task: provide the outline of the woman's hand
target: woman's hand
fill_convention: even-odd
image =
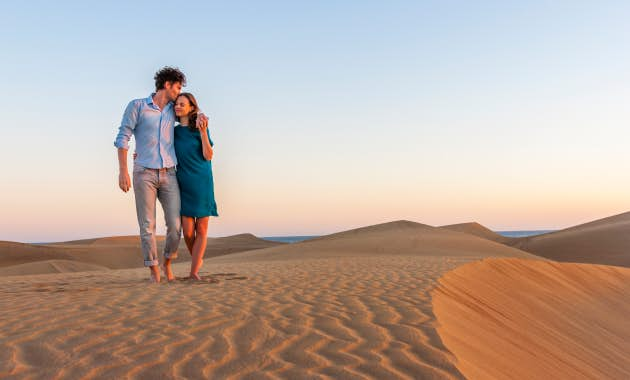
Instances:
[[[196,127],[200,132],[205,133],[207,129],[208,125],[208,118],[205,114],[201,113],[199,113],[196,120]]]

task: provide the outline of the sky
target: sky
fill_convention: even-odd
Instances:
[[[0,72],[3,76],[0,98],[0,160],[3,164],[0,203],[0,240],[41,242],[138,233],[133,194],[118,189],[118,165],[113,142],[125,107],[131,99],[147,97],[154,89],[153,74],[167,64],[187,73],[188,87],[210,118],[210,131],[215,143],[213,163],[216,196],[220,217],[210,220],[209,237],[248,232],[261,236],[316,235],[400,219],[435,225],[475,221],[495,230],[558,229],[630,210],[630,3],[623,1],[504,1],[247,1],[213,2],[104,1],[14,2],[0,4]],[[165,231],[160,208],[158,233]]]

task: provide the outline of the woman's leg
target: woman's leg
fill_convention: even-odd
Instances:
[[[195,220],[193,217],[183,216],[181,217],[182,221],[183,235],[185,242],[191,256],[193,255],[193,247],[195,239]]]
[[[192,261],[191,266],[190,277],[196,279],[200,279],[198,273],[202,265],[206,247],[207,245],[207,231],[208,227],[209,217],[202,217],[196,219],[195,226],[195,237],[192,252]]]

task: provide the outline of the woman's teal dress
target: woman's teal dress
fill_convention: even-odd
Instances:
[[[174,140],[174,145],[178,164],[176,173],[180,189],[181,199],[181,215],[191,217],[218,216],[217,207],[214,196],[214,188],[211,161],[207,161],[203,156],[202,143],[199,130],[193,130],[185,126],[179,125],[175,127]],[[209,132],[207,131],[210,143],[213,145]]]

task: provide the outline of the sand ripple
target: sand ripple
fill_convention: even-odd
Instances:
[[[317,378],[367,379],[462,378],[436,332],[429,294],[439,276],[472,258],[457,258],[387,256],[378,257],[296,260],[267,262],[205,263],[214,282],[197,283],[186,281],[150,286],[146,282],[144,269],[5,278],[0,283],[2,318],[0,322],[0,376],[4,378],[203,378],[300,379]],[[186,264],[175,268],[178,274],[185,274]]]

